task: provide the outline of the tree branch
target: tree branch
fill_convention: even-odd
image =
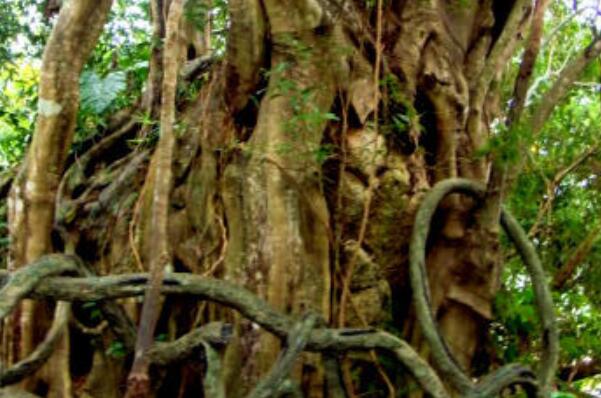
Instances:
[[[515,84],[513,97],[507,123],[509,126],[515,121],[519,121],[526,101],[529,84],[534,70],[534,66],[540,50],[544,24],[544,17],[545,11],[549,4],[549,0],[537,0],[535,7],[531,26],[531,30],[525,52],[523,56],[518,75]]]
[[[601,36],[598,36],[593,42],[562,70],[559,76],[553,85],[544,95],[544,100],[540,104],[533,112],[533,117],[531,123],[532,132],[534,136],[539,133],[555,107],[565,96],[568,92],[572,85],[580,76],[589,63],[601,54]]]
[[[564,381],[572,383],[571,382],[579,380],[590,377],[596,375],[601,374],[601,359],[597,358],[590,358],[592,359],[578,361],[568,366],[562,367],[559,372],[559,378]]]

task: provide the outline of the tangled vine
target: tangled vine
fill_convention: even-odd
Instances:
[[[387,332],[369,328],[328,328],[318,316],[311,313],[299,320],[275,310],[263,300],[244,288],[226,281],[187,273],[166,274],[160,290],[163,295],[183,295],[214,302],[233,309],[287,343],[272,369],[250,394],[252,398],[287,395],[298,396],[301,392],[289,376],[294,360],[303,351],[322,352],[330,396],[345,396],[338,375],[336,354],[352,350],[382,350],[390,353],[409,370],[426,393],[435,398],[447,398],[451,396],[437,372],[405,341]],[[410,274],[417,317],[430,347],[433,365],[449,384],[464,397],[479,398],[497,396],[508,386],[521,385],[529,397],[547,397],[557,365],[559,350],[557,329],[551,296],[538,255],[519,224],[507,210],[503,210],[500,222],[519,252],[532,279],[543,336],[541,360],[537,374],[521,364],[508,364],[483,377],[476,384],[457,364],[438,329],[430,305],[430,295],[425,266],[426,243],[433,215],[442,199],[452,193],[462,193],[478,199],[483,199],[485,188],[482,184],[464,179],[449,179],[436,184],[425,196],[416,217],[410,247]],[[148,274],[131,274],[94,276],[77,257],[53,253],[12,273],[0,272],[0,319],[6,318],[23,298],[57,300],[54,322],[42,343],[25,359],[0,372],[0,386],[14,384],[38,370],[49,357],[69,317],[71,302],[98,302],[102,313],[112,330],[122,341],[126,350],[131,353],[135,343],[135,327],[114,299],[144,295],[149,278]],[[225,397],[219,382],[220,362],[214,346],[227,344],[231,336],[231,326],[216,322],[201,326],[171,343],[155,343],[148,353],[153,366],[165,366],[187,358],[202,347],[207,365],[204,381],[205,392],[210,396]]]

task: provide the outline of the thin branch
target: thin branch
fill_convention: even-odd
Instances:
[[[598,357],[594,357],[573,362],[573,363],[560,369],[558,378],[562,380],[568,382],[572,382],[593,376],[601,374],[601,359]]]
[[[376,168],[371,166],[368,178],[368,186],[365,195],[365,200],[363,204],[363,211],[357,241],[357,250],[353,254],[348,263],[346,271],[342,282],[342,291],[340,301],[340,309],[338,315],[338,325],[344,328],[346,320],[346,311],[347,303],[352,300],[350,286],[360,250],[365,239],[374,195],[376,176]],[[375,105],[373,112],[373,118],[374,132],[376,136],[379,134],[379,116],[380,86],[381,67],[383,50],[382,38],[383,24],[383,0],[377,0],[376,7],[376,39],[375,44],[376,54],[373,75],[373,88],[374,96],[373,101]],[[396,394],[395,389],[387,375],[379,363],[376,353],[371,351],[370,355],[374,363],[379,374],[386,384],[388,391],[388,397],[393,398]],[[348,387],[351,397],[353,397],[352,385],[349,368],[348,366],[343,366],[343,376]],[[375,163],[376,151],[373,156],[372,163]],[[358,312],[359,318],[363,318],[359,311]]]
[[[588,159],[599,151],[601,145],[597,144],[589,148],[581,154],[576,157],[570,164],[556,172],[552,180],[546,182],[546,197],[539,209],[534,223],[528,232],[528,236],[531,238],[536,235],[545,216],[551,208],[556,196],[556,189],[566,177],[578,167],[588,160]]]
[[[543,48],[547,46],[558,33],[569,23],[577,16],[585,11],[590,10],[595,10],[598,8],[594,6],[584,6],[571,14],[565,19],[558,24],[547,36],[542,46]]]

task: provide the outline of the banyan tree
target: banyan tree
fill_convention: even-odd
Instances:
[[[525,162],[520,147],[540,132],[549,116],[590,62],[601,53],[599,38],[573,56],[540,101],[525,101],[543,35],[544,14],[550,0],[389,1],[331,0],[227,0],[228,18],[225,51],[211,50],[211,29],[201,29],[188,18],[192,7],[212,7],[204,0],[150,0],[153,35],[147,82],[134,105],[115,114],[94,138],[72,149],[79,104],[79,76],[104,27],[112,0],[63,0],[45,49],[39,85],[37,120],[29,149],[8,193],[10,238],[9,264],[0,293],[0,315],[4,316],[0,380],[8,396],[89,397],[266,397],[270,396],[357,397],[370,391],[378,396],[493,397],[506,391],[549,397],[558,361],[558,334],[547,280],[533,246],[503,203]],[[501,270],[500,239],[506,235],[521,255],[534,287],[542,338],[533,368],[517,364],[476,365],[483,357]],[[519,58],[517,73],[508,66]]]

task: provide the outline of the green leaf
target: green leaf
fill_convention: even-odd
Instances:
[[[106,351],[106,354],[115,358],[121,358],[125,356],[126,352],[125,347],[123,343],[119,341],[113,341],[110,345]]]
[[[84,71],[80,79],[80,84],[81,106],[82,110],[96,114],[101,114],[108,108],[121,92],[125,90],[126,86],[126,76],[124,72],[113,72],[102,78],[96,72],[90,71]]]

